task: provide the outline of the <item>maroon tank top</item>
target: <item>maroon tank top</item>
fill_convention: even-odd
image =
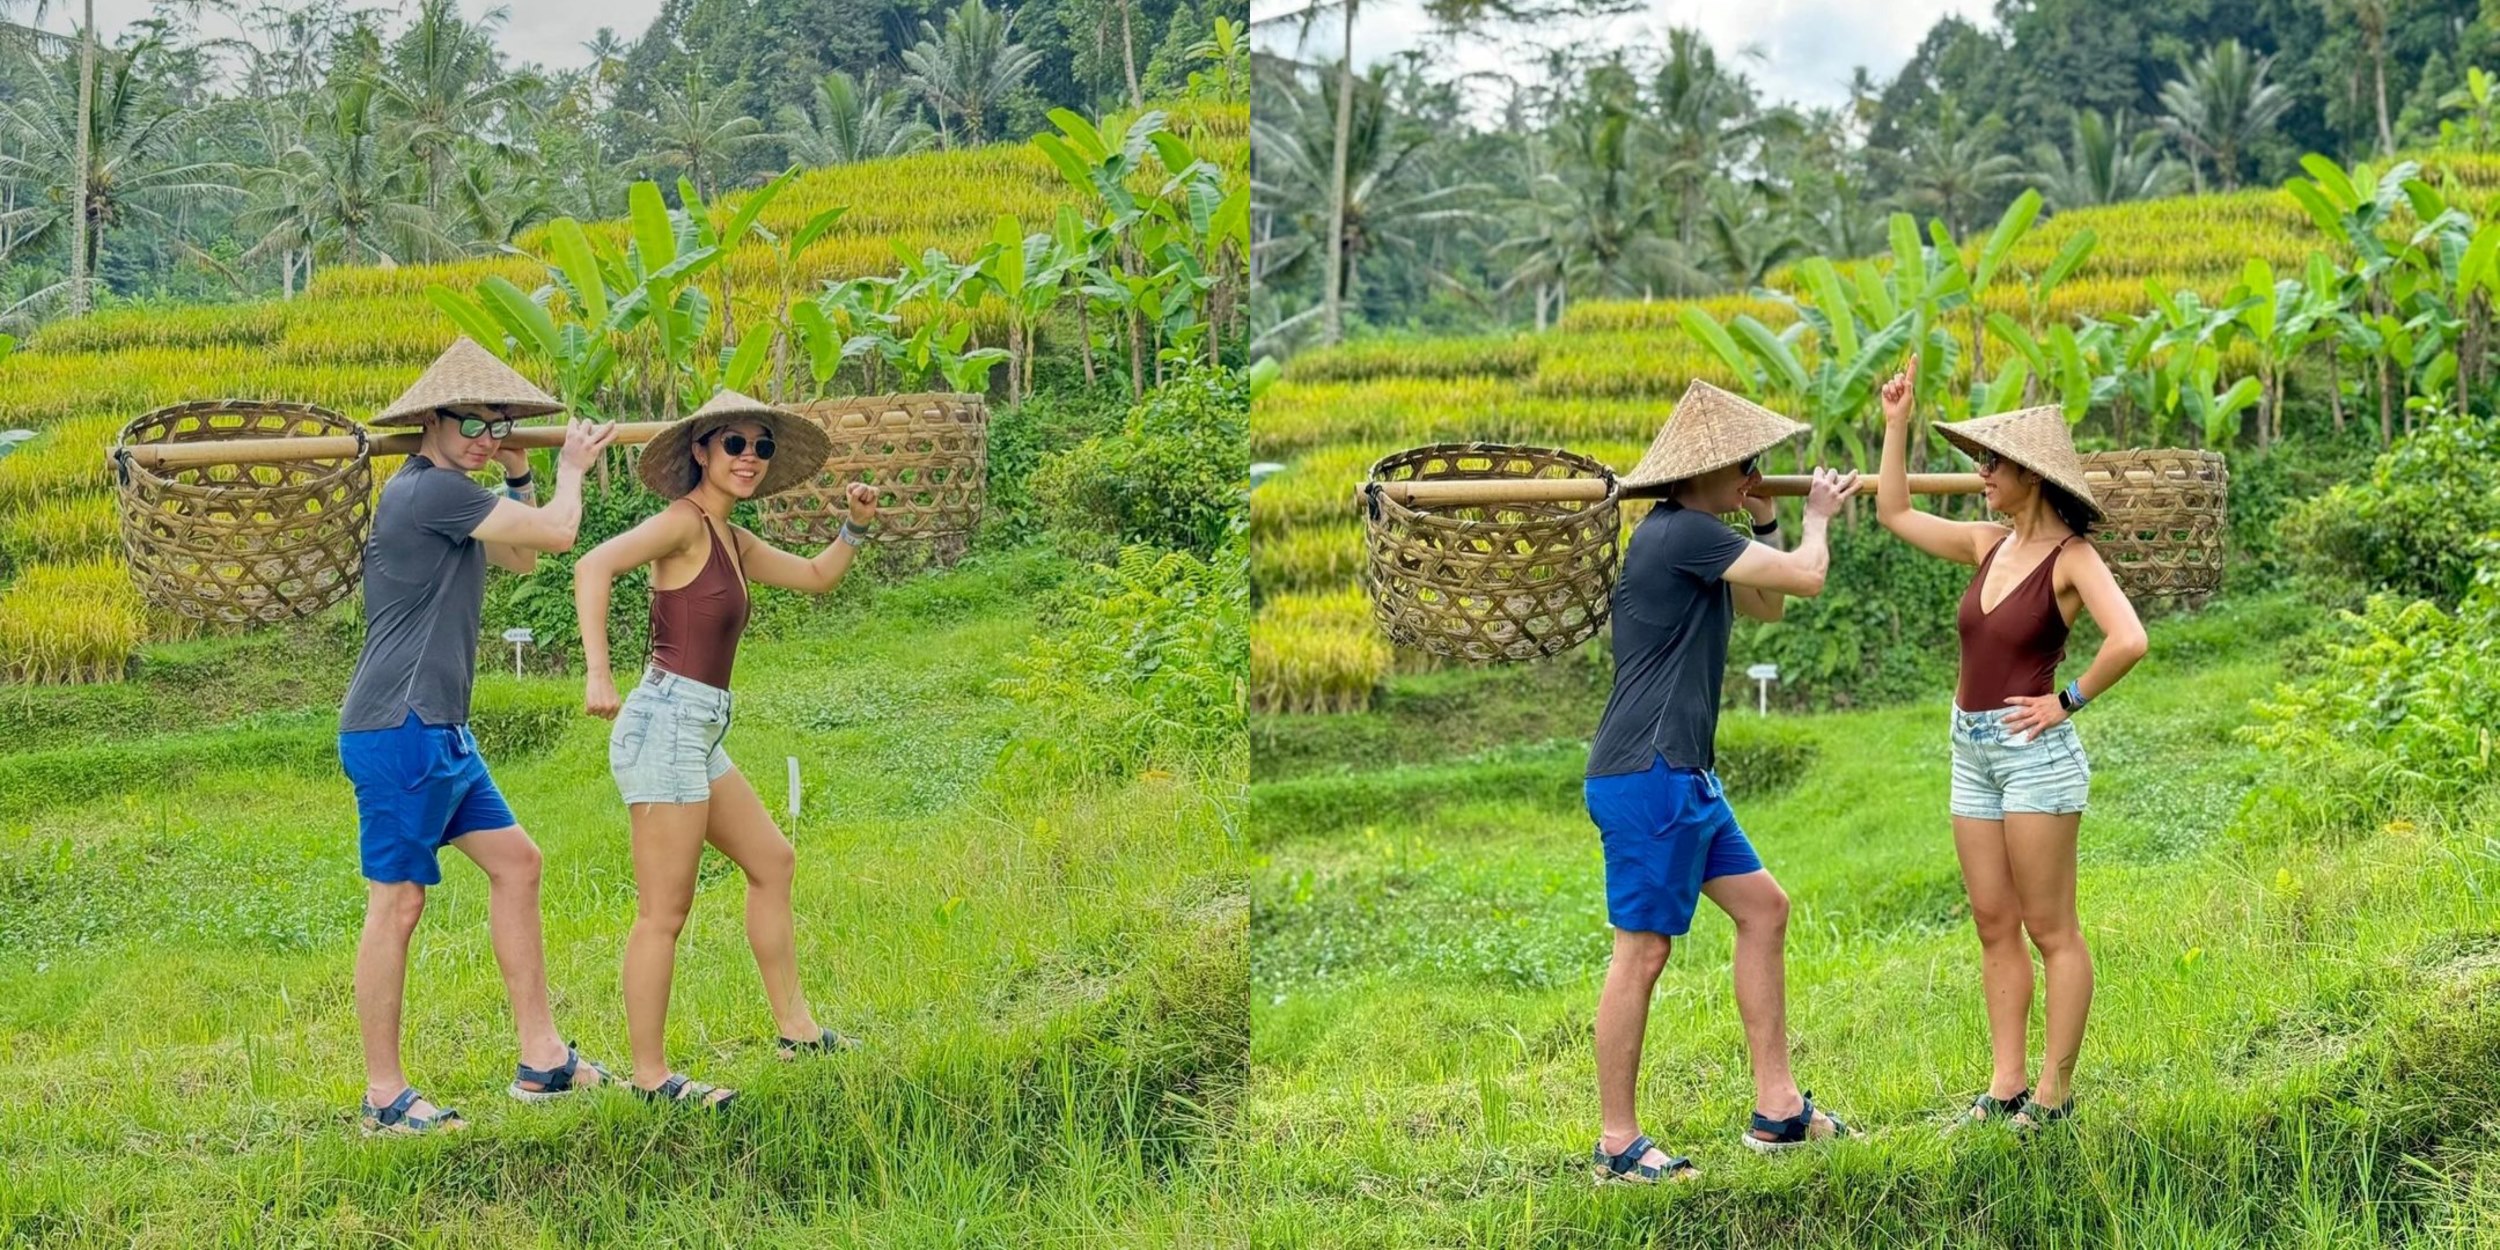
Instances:
[[[743,570],[734,564],[709,516],[696,507],[710,543],[707,561],[695,579],[677,589],[654,589],[651,596],[651,662],[665,671],[723,690],[728,689],[738,641],[749,616],[750,605]]]
[[[2056,666],[2062,661],[2070,626],[2061,613],[2054,587],[2053,568],[2073,535],[2069,535],[1991,610],[1982,611],[1983,589],[1996,554],[2013,541],[2010,537],[1989,551],[1961,599],[1956,618],[1961,645],[1961,666],[1955,703],[1964,711],[1977,712],[2007,707],[2011,697],[2047,695],[2054,689]]]

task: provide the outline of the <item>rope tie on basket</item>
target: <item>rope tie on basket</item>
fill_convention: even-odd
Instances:
[[[1377,479],[1367,483],[1365,488],[1370,514],[1370,519],[1375,522],[1380,520],[1382,513],[1381,506],[1382,484]]]

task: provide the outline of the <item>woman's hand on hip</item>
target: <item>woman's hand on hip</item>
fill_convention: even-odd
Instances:
[[[2015,710],[2003,721],[2006,729],[2025,734],[2024,741],[2030,741],[2069,719],[2069,715],[2055,694],[2038,696],[2011,696],[2007,705]]]

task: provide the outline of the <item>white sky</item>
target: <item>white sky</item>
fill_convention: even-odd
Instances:
[[[510,65],[533,61],[550,68],[570,68],[588,64],[589,56],[580,46],[601,26],[612,27],[623,40],[636,39],[657,15],[663,0],[504,0],[508,15],[496,42]],[[94,0],[97,26],[108,40],[117,37],[134,22],[151,16],[155,0]],[[40,27],[66,33],[76,27],[81,0],[49,0]],[[493,0],[460,0],[459,10],[472,21],[498,4]],[[18,21],[32,8],[27,0],[6,5]],[[223,30],[216,18],[203,22],[213,30]]]
[[[1991,5],[1981,0],[1651,0],[1642,11],[1616,18],[1536,31],[1533,42],[1552,43],[1578,36],[1577,42],[1599,46],[1630,46],[1644,39],[1662,48],[1669,26],[1687,26],[1702,30],[1725,64],[1732,63],[1771,98],[1810,106],[1842,103],[1853,66],[1865,65],[1880,83],[1898,71],[1939,16],[1956,12],[1983,26],[1992,22]],[[1424,44],[1428,25],[1418,0],[1362,0],[1355,31],[1355,60],[1362,66]],[[1463,72],[1499,74],[1530,63],[1515,50],[1523,44],[1514,37],[1510,56],[1497,44],[1472,39],[1455,53],[1455,66]],[[1320,18],[1300,56],[1305,60],[1335,60],[1342,36],[1342,19],[1332,12]],[[1294,38],[1291,24],[1256,31],[1260,46],[1290,55]],[[1305,0],[1252,0],[1253,22],[1305,8]],[[1736,54],[1747,47],[1760,49],[1766,60],[1740,60]]]

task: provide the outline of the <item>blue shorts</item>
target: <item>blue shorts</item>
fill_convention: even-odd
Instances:
[[[518,822],[490,776],[466,724],[429,726],[413,712],[397,728],[340,733],[339,748],[343,769],[354,786],[360,821],[359,849],[363,876],[374,883],[438,884],[442,877],[436,854],[443,845],[465,834],[515,826]]]
[[[1759,871],[1763,866],[1735,819],[1715,772],[1672,768],[1660,756],[1646,772],[1586,778],[1584,789],[1587,809],[1602,837],[1609,922],[1619,930],[1681,936],[1688,932],[1704,881]]]

